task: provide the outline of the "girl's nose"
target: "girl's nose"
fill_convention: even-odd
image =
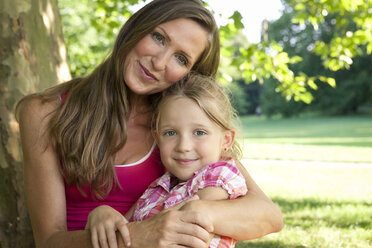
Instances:
[[[179,141],[177,146],[177,150],[180,152],[187,152],[191,151],[192,147],[192,143],[190,139],[189,138],[184,136],[180,136]]]

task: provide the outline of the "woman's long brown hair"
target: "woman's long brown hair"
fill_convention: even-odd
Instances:
[[[154,0],[135,13],[125,24],[120,31],[113,48],[112,54],[88,76],[74,79],[65,83],[55,86],[42,92],[25,97],[18,103],[16,113],[25,100],[32,97],[41,97],[44,102],[50,102],[60,98],[62,94],[67,93],[67,97],[52,114],[46,134],[62,159],[62,165],[61,170],[68,185],[76,185],[80,190],[83,185],[90,185],[93,194],[101,200],[107,194],[117,182],[114,165],[114,159],[116,152],[124,146],[127,138],[127,131],[126,122],[130,114],[131,107],[128,98],[129,90],[126,86],[124,79],[123,65],[127,54],[144,36],[152,32],[159,24],[179,18],[189,18],[195,21],[209,33],[208,45],[192,69],[202,74],[210,76],[216,76],[220,56],[218,28],[212,15],[198,0]]]

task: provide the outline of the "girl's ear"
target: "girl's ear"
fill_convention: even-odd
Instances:
[[[234,142],[235,134],[235,130],[227,130],[229,131],[225,131],[224,136],[223,144],[222,146],[222,150],[225,151],[229,150],[232,146]]]

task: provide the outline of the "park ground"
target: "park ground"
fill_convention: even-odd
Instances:
[[[241,143],[244,143],[244,157],[243,162],[248,171],[260,186],[275,203],[279,205],[283,213],[285,225],[282,231],[254,241],[239,241],[236,248],[255,247],[358,247],[372,247],[372,117],[364,116],[358,117],[323,117],[269,120],[264,118],[248,117],[242,117],[242,136]]]

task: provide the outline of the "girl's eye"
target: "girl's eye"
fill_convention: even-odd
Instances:
[[[172,136],[176,135],[176,132],[172,130],[164,132],[164,135],[167,136]]]
[[[188,61],[186,57],[182,55],[177,55],[177,57],[176,55],[177,59],[179,62],[180,63],[185,66],[186,66],[188,65]]]
[[[196,132],[195,130],[195,135],[200,136],[206,135],[206,132],[201,130],[197,130]]]
[[[165,44],[165,40],[164,36],[157,32],[153,32],[152,35],[153,39],[163,45]]]

